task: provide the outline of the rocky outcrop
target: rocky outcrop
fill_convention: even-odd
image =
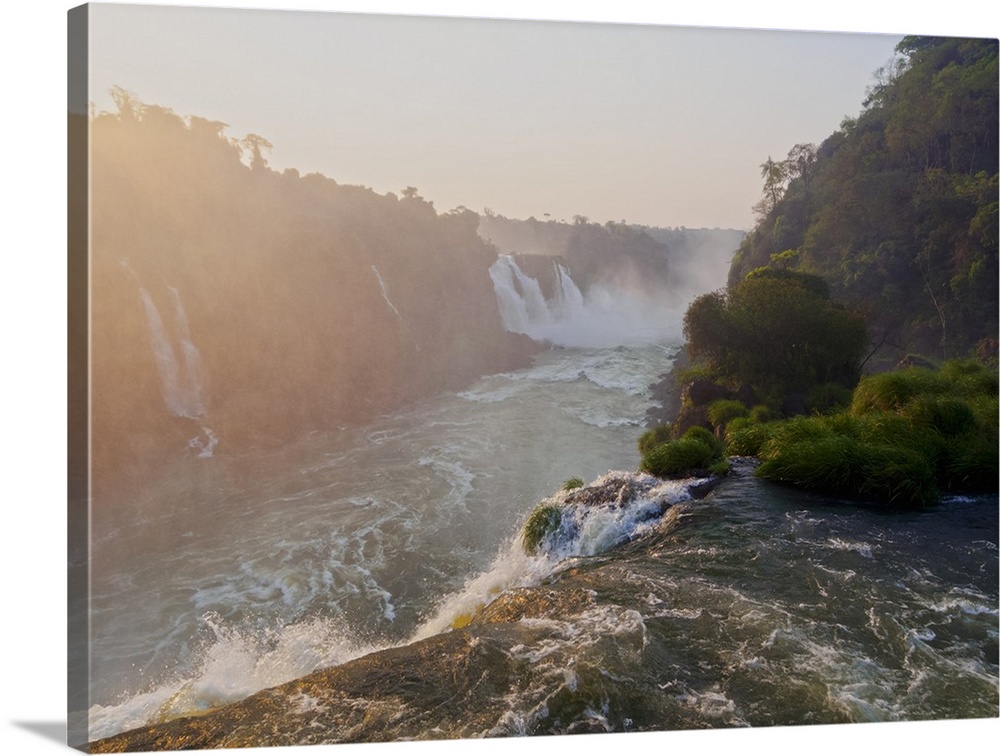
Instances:
[[[245,699],[203,714],[139,728],[88,744],[88,753],[104,753],[295,745],[514,734],[501,728],[508,710],[534,666],[530,654],[511,654],[511,648],[538,646],[551,631],[547,626],[520,622],[524,619],[566,619],[596,606],[594,592],[581,588],[553,591],[542,588],[522,588],[506,593],[478,612],[468,626],[404,646],[380,651],[260,692]]]

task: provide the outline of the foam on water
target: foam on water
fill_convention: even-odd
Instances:
[[[414,633],[412,640],[425,638],[467,621],[477,611],[505,591],[515,588],[536,586],[560,568],[565,560],[602,553],[655,527],[659,517],[671,505],[691,499],[690,488],[705,480],[664,481],[647,474],[617,471],[607,473],[584,488],[558,492],[540,503],[560,507],[563,513],[559,528],[546,539],[535,555],[528,554],[519,535],[506,542],[488,569],[468,580],[462,589],[442,599],[432,615]],[[572,496],[579,497],[591,491],[603,493],[616,487],[626,486],[632,489],[634,498],[620,503],[612,498],[596,500],[588,504],[567,502]]]
[[[341,664],[376,649],[350,641],[344,627],[335,620],[316,618],[305,622],[287,625],[278,629],[252,630],[247,626],[237,629],[229,626],[216,615],[209,613],[202,618],[204,623],[212,632],[212,638],[199,653],[200,661],[191,672],[171,677],[142,691],[126,694],[118,703],[93,706],[90,711],[91,737],[95,739],[154,722],[163,722],[204,711],[210,708],[239,700],[261,689],[281,684],[321,668]]]

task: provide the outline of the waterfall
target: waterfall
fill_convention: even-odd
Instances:
[[[652,343],[678,338],[679,313],[668,297],[653,299],[638,292],[609,282],[595,282],[583,293],[565,267],[554,260],[555,285],[551,301],[546,299],[538,281],[522,271],[513,256],[501,254],[489,269],[503,325],[507,331],[526,334],[537,340],[565,347],[601,348],[629,344]]]
[[[379,285],[383,299],[398,319],[402,320],[400,313],[389,298],[387,284],[381,276],[376,266],[373,263],[370,267],[375,275]]]
[[[409,328],[398,310],[390,299],[388,291],[388,286],[375,265],[370,266],[378,282],[382,297],[397,319],[406,333],[410,338],[411,344],[416,352],[420,352],[420,347],[413,338]]]
[[[553,315],[537,281],[522,272],[513,257],[504,255],[499,257],[489,270],[500,309],[501,318],[506,330],[526,334],[538,338],[534,332],[540,327],[551,324]]]
[[[178,291],[173,287],[168,287],[173,305],[174,329],[176,333],[176,347],[151,296],[145,288],[140,288],[140,294],[146,315],[152,349],[160,379],[164,401],[169,412],[176,417],[199,418],[207,412],[203,392],[202,372],[200,355],[191,338],[187,317]]]

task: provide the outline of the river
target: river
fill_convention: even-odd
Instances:
[[[92,739],[202,711],[317,671],[448,632],[494,598],[517,588],[549,590],[559,609],[511,624],[478,626],[477,635],[504,649],[494,668],[517,669],[518,684],[504,695],[469,699],[431,729],[415,718],[345,737],[359,740],[991,717],[998,708],[997,497],[951,497],[929,512],[895,514],[774,486],[753,477],[751,461],[735,460],[732,475],[703,497],[692,497],[685,481],[667,493],[668,509],[595,509],[565,548],[529,558],[517,538],[528,513],[572,476],[591,482],[611,471],[634,471],[651,384],[667,368],[679,342],[677,322],[628,344],[614,338],[548,349],[524,370],[485,377],[461,392],[445,393],[362,427],[312,434],[277,451],[234,454],[189,454],[132,503],[132,516],[93,536],[91,613]],[[343,740],[345,730],[332,728],[316,742]],[[536,312],[521,314],[537,325],[544,319]]]

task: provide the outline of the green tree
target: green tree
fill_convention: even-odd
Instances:
[[[730,384],[751,386],[764,401],[780,406],[789,395],[806,391],[817,384],[834,383],[850,387],[857,382],[866,338],[866,327],[861,317],[830,299],[826,283],[818,277],[791,271],[765,268],[754,271],[741,282],[725,291],[704,295],[693,302],[685,316],[684,331],[692,358],[704,362],[718,379]]]

